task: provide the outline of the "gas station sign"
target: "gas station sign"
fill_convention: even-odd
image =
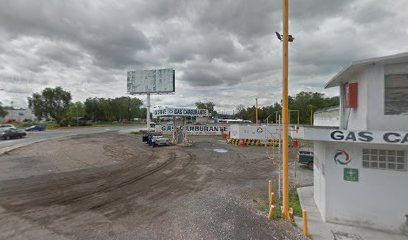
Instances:
[[[207,109],[200,109],[180,108],[166,108],[168,107],[161,109],[156,109],[153,111],[153,115],[154,117],[169,116],[209,116],[209,113]]]

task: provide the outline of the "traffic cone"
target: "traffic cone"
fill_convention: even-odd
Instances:
[[[245,143],[243,139],[240,139],[240,144],[239,142],[240,146],[240,147],[244,147],[245,145]]]

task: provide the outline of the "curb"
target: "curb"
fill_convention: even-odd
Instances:
[[[41,139],[36,141],[30,142],[19,144],[18,144],[11,146],[3,148],[0,149],[0,156],[8,153],[14,150],[28,146],[34,144],[47,141],[56,139],[66,137],[70,137],[68,136],[59,136],[61,137],[57,137],[45,139]]]
[[[78,134],[75,134],[63,136],[51,137],[52,138],[38,139],[40,140],[25,143],[17,144],[12,146],[6,147],[0,149],[0,156],[8,153],[14,150],[24,147],[34,144],[53,140],[58,139],[75,136],[80,135],[86,135],[87,133],[84,134],[82,133]],[[111,130],[109,131],[105,131],[108,132],[113,132],[116,130]],[[92,133],[95,134],[99,134],[97,133]]]

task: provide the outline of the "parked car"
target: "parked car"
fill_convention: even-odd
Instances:
[[[6,140],[14,138],[21,138],[25,136],[26,136],[26,132],[22,130],[9,128],[3,128],[5,127],[1,128],[0,129],[0,138]]]
[[[33,125],[29,127],[25,128],[25,131],[43,131],[45,130],[45,126],[43,125],[42,125],[36,124],[38,125]]]
[[[166,146],[170,145],[170,139],[168,138],[166,138],[162,136],[153,136],[151,141],[151,145],[152,147],[159,146]]]
[[[16,128],[13,124],[0,124],[0,128],[17,129]]]
[[[307,165],[309,169],[313,170],[313,167],[314,155],[313,151],[307,150],[299,150],[297,155],[298,161],[300,164]]]

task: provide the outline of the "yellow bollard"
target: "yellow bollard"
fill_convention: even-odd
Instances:
[[[303,219],[303,232],[304,236],[309,237],[308,225],[307,214],[306,210],[303,209],[302,211]]]
[[[269,206],[274,205],[274,195],[273,191],[270,195],[270,199]]]
[[[284,217],[284,209],[282,205],[281,208],[281,217]]]
[[[273,192],[272,185],[272,180],[269,180],[268,185],[269,188],[268,189],[269,203],[269,208],[272,204],[271,203],[272,198],[271,200],[271,193]]]
[[[272,220],[272,218],[275,207],[274,205],[271,205],[269,211],[269,215],[268,216],[269,220]]]
[[[292,222],[293,220],[293,208],[289,208],[289,217]]]

